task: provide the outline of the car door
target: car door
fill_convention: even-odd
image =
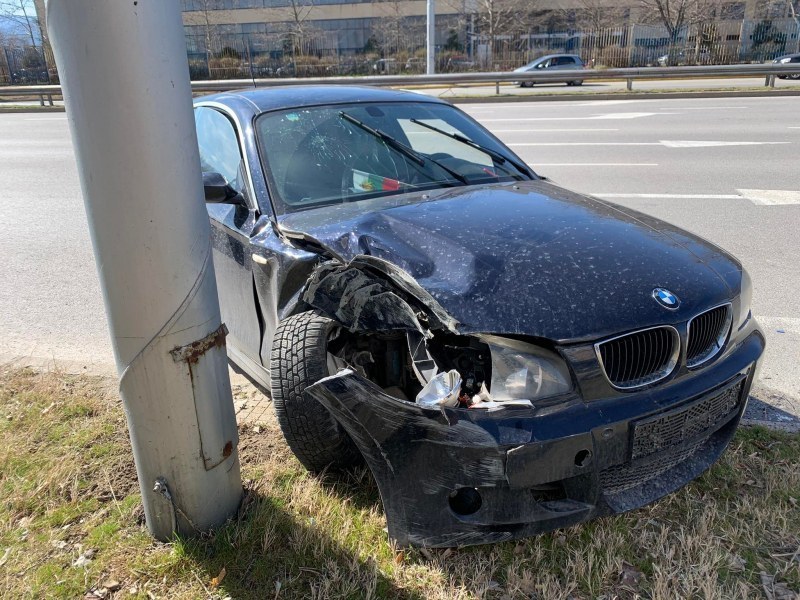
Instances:
[[[231,119],[216,108],[200,106],[194,109],[202,171],[220,173],[232,188],[243,195],[246,204],[206,203],[210,219],[212,239],[212,250],[222,318],[228,329],[228,353],[235,362],[240,364],[243,358],[261,365],[259,354],[262,336],[254,287],[250,241],[256,222],[257,214],[253,192],[249,188],[243,166],[241,141]]]
[[[530,71],[540,70],[549,68],[552,62],[552,59],[546,59],[548,60],[543,60],[533,65],[529,70]]]

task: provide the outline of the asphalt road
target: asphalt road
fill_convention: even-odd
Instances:
[[[767,332],[768,350],[756,396],[800,416],[800,166],[800,118],[795,97],[585,101],[461,105],[499,136],[540,173],[569,188],[601,196],[667,220],[707,238],[738,255],[754,280],[753,311]],[[54,360],[69,367],[106,372],[113,370],[113,360],[65,115],[61,114],[0,114],[0,282],[0,361],[13,358],[33,364]]]

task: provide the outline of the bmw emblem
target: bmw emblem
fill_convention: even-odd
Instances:
[[[662,306],[670,310],[676,310],[680,305],[680,301],[677,296],[667,289],[661,288],[655,288],[652,293],[653,298]]]

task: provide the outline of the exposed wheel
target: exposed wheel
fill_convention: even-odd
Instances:
[[[576,80],[571,83],[575,86],[580,86],[583,84],[583,80]]]
[[[526,88],[529,87],[533,87],[534,84],[535,83],[530,81],[520,82],[520,87]]]
[[[315,400],[306,400],[302,394],[305,389],[320,379],[329,375],[327,355],[327,345],[329,337],[335,327],[335,322],[316,312],[310,311],[295,315],[281,322],[275,334],[271,357],[271,391],[276,414],[281,429],[290,448],[304,466],[310,471],[319,472],[327,468],[331,470],[341,470],[361,462],[361,457],[355,445],[341,426],[325,408]]]

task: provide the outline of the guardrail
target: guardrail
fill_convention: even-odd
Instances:
[[[257,87],[304,85],[357,85],[380,86],[411,86],[430,85],[453,86],[485,83],[494,83],[499,94],[499,83],[531,81],[544,83],[571,80],[622,80],[627,82],[627,89],[632,90],[634,81],[653,79],[691,79],[725,77],[765,77],[765,86],[774,87],[776,77],[782,75],[800,75],[800,63],[778,64],[777,63],[736,65],[628,68],[608,69],[562,70],[527,72],[452,73],[427,75],[390,75],[355,77],[278,78],[260,79],[235,79],[192,82],[192,90],[198,93]],[[52,106],[52,95],[61,95],[61,87],[57,85],[33,85],[29,86],[0,86],[0,96],[38,97],[42,106],[46,96]]]

